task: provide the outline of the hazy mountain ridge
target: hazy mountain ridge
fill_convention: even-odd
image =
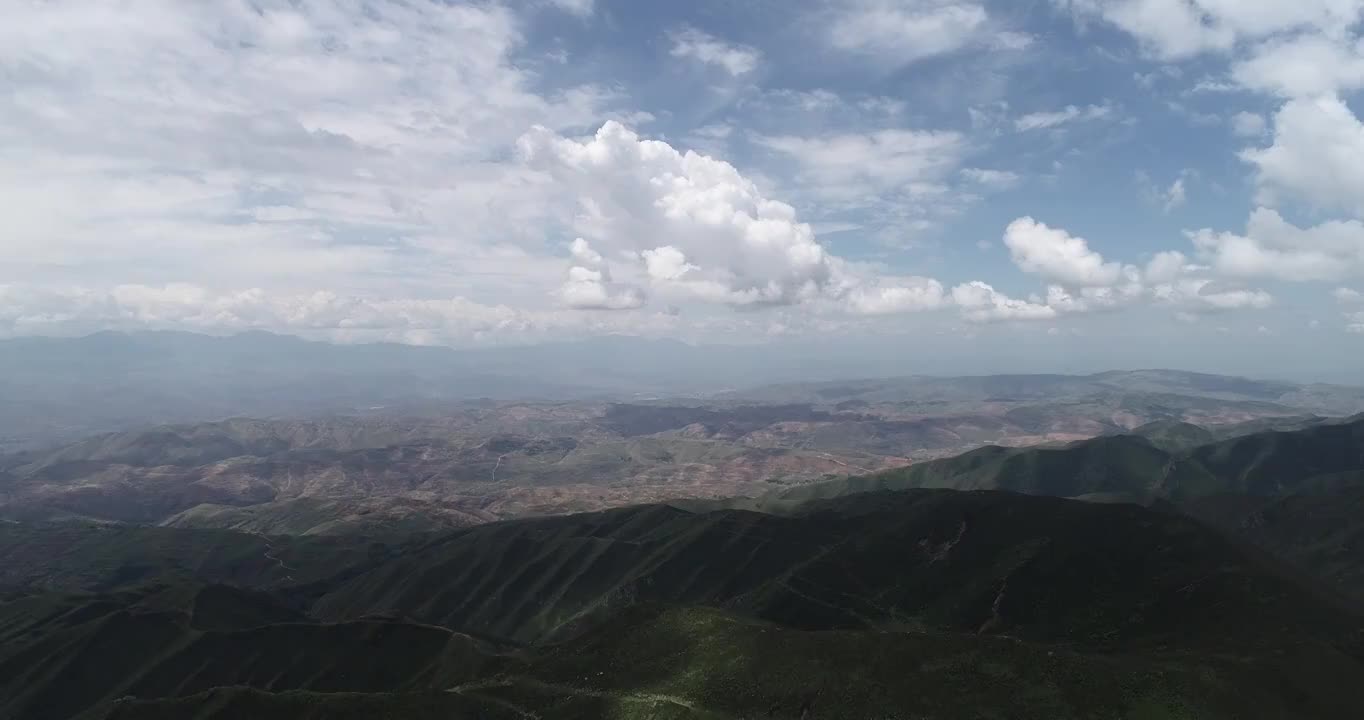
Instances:
[[[1306,426],[1296,430],[1259,432],[1198,444],[1189,443],[1187,437],[1169,438],[1169,426],[1141,427],[1138,434],[1106,436],[1055,447],[1011,448],[988,446],[956,457],[915,464],[901,469],[780,490],[755,500],[755,508],[779,507],[783,503],[799,503],[810,499],[838,497],[862,492],[916,488],[991,489],[1064,497],[1098,493],[1150,494],[1178,500],[1219,493],[1242,493],[1272,497],[1354,483],[1364,478],[1364,416],[1341,419],[1294,420],[1292,424]],[[1204,429],[1186,425],[1174,429],[1196,435]],[[1156,442],[1140,433],[1144,430],[1157,432]],[[1255,430],[1259,422],[1240,427]],[[1160,448],[1158,440],[1173,448]]]
[[[9,401],[0,411],[0,451],[43,447],[96,433],[245,416],[294,419],[336,414],[399,412],[441,416],[450,404],[487,397],[499,401],[609,399],[627,401],[643,397],[702,396],[772,382],[794,382],[810,378],[812,371],[793,347],[789,353],[744,346],[702,347],[673,341],[615,337],[533,346],[470,350],[390,344],[335,345],[257,331],[222,337],[180,332],[102,333],[80,338],[0,338],[0,394]],[[1145,381],[1130,373],[1083,376],[1012,376],[986,376],[972,380],[921,377],[869,382],[902,389],[881,397],[904,398],[907,387],[927,403],[934,392],[961,399],[963,389],[974,391],[977,401],[1017,394],[1044,400],[1038,390],[1047,377],[1057,378],[1051,389],[1074,394],[1086,386],[1092,391],[1177,394],[1276,403],[1322,414],[1341,415],[1364,411],[1364,398],[1356,388],[1226,379],[1169,371],[1141,371]],[[833,381],[735,392],[749,404],[819,403],[860,382]],[[830,377],[894,375],[913,370],[888,359],[855,355],[822,371]],[[846,402],[872,401],[873,397],[843,398]]]
[[[1020,446],[1058,443],[1134,430],[1183,446],[1265,427],[1301,427],[1328,421],[1261,398],[1279,397],[1299,386],[1163,371],[1087,376],[1010,376],[975,378],[914,378],[766,388],[705,401],[633,403],[590,401],[519,403],[472,401],[447,404],[434,415],[371,414],[296,420],[231,420],[100,435],[59,447],[0,456],[0,517],[35,520],[71,517],[128,522],[224,527],[296,533],[433,530],[530,514],[569,512],[672,499],[763,495],[774,485],[794,486],[840,476],[859,476],[993,444]],[[1132,489],[1098,486],[1078,494]],[[1172,389],[1203,395],[1176,395]]]

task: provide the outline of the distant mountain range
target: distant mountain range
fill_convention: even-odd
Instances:
[[[683,498],[757,497],[782,488],[805,500],[808,483],[851,476],[853,483],[880,482],[876,472],[908,465],[906,486],[993,487],[1070,496],[1094,493],[1154,493],[1169,490],[1151,486],[1170,459],[1163,453],[1257,431],[1330,424],[1333,420],[1313,413],[1364,407],[1364,390],[1323,388],[1163,371],[1084,376],[1012,376],[977,378],[910,378],[762,388],[705,399],[626,402],[571,400],[552,402],[450,401],[424,415],[370,411],[302,419],[238,419],[102,434],[52,448],[0,455],[0,518],[35,520],[71,518],[290,534],[436,531],[519,516],[580,511]],[[1094,437],[1110,438],[1066,452],[1021,453],[1017,447],[1056,446]],[[1085,487],[1071,487],[1073,463],[1115,466],[1087,470]],[[1152,442],[1117,437],[1132,431]],[[925,463],[967,452],[956,461]],[[1098,459],[1075,460],[1084,451]]]
[[[241,417],[294,419],[353,413],[443,415],[452,403],[471,400],[579,400],[587,398],[637,402],[644,398],[712,396],[725,390],[851,374],[902,375],[916,368],[894,357],[862,358],[815,369],[799,347],[693,346],[676,341],[618,337],[521,347],[469,350],[389,344],[337,345],[260,332],[221,337],[179,332],[103,333],[79,338],[17,338],[0,341],[0,451],[51,446],[95,433]],[[1156,371],[1085,376],[995,376],[970,379],[917,377],[897,380],[791,385],[737,393],[731,399],[749,404],[819,403],[840,396],[848,403],[943,399],[1042,399],[1047,392],[1068,397],[1107,393],[1165,394],[1280,405],[1301,411],[1339,416],[1364,411],[1364,399],[1359,390]]]

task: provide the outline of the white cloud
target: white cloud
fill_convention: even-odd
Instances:
[[[880,315],[933,310],[944,306],[948,299],[940,282],[927,278],[910,278],[890,279],[875,283],[869,283],[853,290],[846,300],[852,311],[864,315]]]
[[[0,240],[0,332],[116,327],[256,328],[405,341],[487,342],[493,336],[524,339],[595,330],[667,332],[680,328],[677,313],[650,313],[645,305],[682,306],[690,327],[716,323],[724,307],[794,307],[814,317],[902,313],[957,307],[971,319],[1032,319],[1112,308],[1134,300],[1143,288],[1134,268],[1105,261],[1081,239],[1035,224],[1044,236],[1009,246],[1021,268],[1046,278],[1045,297],[1012,298],[981,282],[952,288],[903,267],[912,256],[887,255],[884,266],[842,258],[805,221],[860,231],[857,239],[904,238],[960,212],[986,193],[1022,182],[1012,169],[962,166],[984,148],[962,132],[906,129],[911,103],[877,94],[847,101],[831,91],[789,92],[798,120],[745,131],[741,112],[696,114],[723,121],[678,136],[707,155],[641,137],[626,127],[655,117],[624,104],[624,89],[578,84],[548,90],[567,69],[547,66],[545,48],[527,48],[519,9],[555,7],[587,17],[596,7],[590,0],[455,4],[435,0],[217,3],[129,0],[115,9],[94,0],[17,4],[0,25],[0,148],[0,214],[6,221]],[[981,2],[961,0],[843,0],[819,31],[848,53],[901,64],[966,48],[1021,49],[1033,38],[1001,29]],[[691,30],[670,35],[666,50],[743,78],[766,62],[758,51]],[[1015,118],[1006,105],[981,99],[986,130],[1052,128],[1116,115],[1110,105],[1077,106]],[[1194,305],[1256,305],[1258,296],[1230,285],[1188,285],[1199,273],[1181,259],[1162,273]],[[740,172],[715,150],[752,139],[792,167]],[[1289,184],[1271,158],[1249,158],[1260,167],[1261,186],[1279,191]],[[721,316],[746,332],[769,323],[747,313]],[[1291,139],[1281,118],[1275,147]],[[660,126],[674,117],[658,106]]]
[[[1204,112],[1190,107],[1180,102],[1171,100],[1164,103],[1172,112],[1183,117],[1196,126],[1210,127],[1222,124],[1223,118],[1219,114]]]
[[[570,139],[540,128],[524,136],[519,144],[525,161],[559,185],[576,191],[554,211],[606,257],[637,257],[642,275],[660,295],[733,306],[810,305],[841,308],[861,315],[933,309],[941,305],[942,287],[928,278],[883,275],[830,254],[817,240],[811,225],[798,221],[793,207],[767,197],[732,165],[694,152],[681,153],[664,142],[644,139],[618,123],[607,123],[592,138]]]
[[[894,129],[873,132],[809,137],[789,136],[761,136],[756,139],[759,144],[788,156],[797,162],[822,195],[835,198],[850,198],[923,184],[937,183],[957,169],[965,150],[965,138],[955,131],[923,131]]]
[[[1364,295],[1354,289],[1341,287],[1334,290],[1332,294],[1336,301],[1342,304],[1348,304],[1364,302]]]
[[[94,2],[26,3],[9,9],[0,30],[0,65],[7,69],[7,92],[0,95],[0,144],[9,149],[0,168],[0,204],[6,219],[0,280],[100,287],[119,282],[262,288],[268,292],[293,293],[321,287],[340,293],[442,296],[458,292],[493,302],[545,302],[544,288],[562,267],[552,255],[525,250],[545,246],[539,194],[551,191],[521,167],[503,161],[518,135],[537,122],[556,128],[592,124],[614,100],[612,94],[589,85],[543,94],[532,91],[535,79],[513,61],[522,41],[517,18],[498,5],[451,5],[437,2],[197,3],[133,0],[116,9]]]
[[[570,267],[568,279],[561,289],[561,297],[569,308],[580,309],[627,310],[641,308],[645,303],[645,296],[639,289],[629,286],[612,285],[609,272],[604,269],[595,270],[579,266]]]
[[[1046,297],[1028,303],[1059,313],[1078,313],[1117,309],[1145,299],[1188,313],[1198,313],[1265,308],[1272,304],[1273,298],[1266,292],[1217,281],[1207,275],[1207,268],[1191,264],[1181,252],[1167,251],[1155,254],[1143,272],[1134,266],[1107,261],[1082,238],[1072,236],[1063,229],[1049,227],[1030,218],[1019,218],[1006,229],[1004,241],[1011,251],[1015,263],[1026,272],[1037,274],[1057,284],[1048,287]],[[1035,308],[1025,308],[1024,313],[1042,313]]]
[[[1113,108],[1107,104],[1103,105],[1076,106],[1070,105],[1058,111],[1037,112],[1024,115],[1015,120],[1015,129],[1019,131],[1029,131],[1053,128],[1075,122],[1093,121],[1109,118],[1113,113]]]
[[[1002,50],[1019,51],[1032,47],[1036,40],[1032,35],[1020,32],[1004,30],[994,33],[991,39],[991,47]]]
[[[1235,93],[1244,89],[1239,85],[1228,81],[1209,78],[1202,78],[1188,91],[1193,94],[1202,93]]]
[[[1244,88],[1288,97],[1311,97],[1364,87],[1364,43],[1357,41],[1348,42],[1321,35],[1300,35],[1284,39],[1271,40],[1254,49],[1249,56],[1236,62],[1232,68],[1232,78]]]
[[[1231,126],[1234,133],[1237,137],[1252,138],[1258,138],[1263,136],[1267,126],[1264,118],[1261,114],[1242,111],[1232,117]]]
[[[551,4],[570,13],[581,16],[587,16],[592,15],[595,9],[595,0],[548,0]]]
[[[1162,210],[1167,214],[1183,206],[1187,200],[1185,184],[1185,175],[1181,174],[1162,195]]]
[[[1136,179],[1142,193],[1149,202],[1159,207],[1163,214],[1168,214],[1184,206],[1187,202],[1187,181],[1196,174],[1192,168],[1184,168],[1168,186],[1158,186],[1145,171],[1137,171]]]
[[[520,139],[521,152],[528,164],[562,187],[576,189],[557,209],[568,225],[608,254],[656,252],[668,258],[661,266],[675,270],[689,264],[691,270],[662,277],[651,272],[651,277],[699,298],[731,305],[795,304],[824,294],[835,282],[833,263],[808,224],[799,222],[792,206],[770,199],[730,164],[693,152],[681,153],[664,142],[644,139],[618,123],[608,122],[594,136],[580,140],[565,138],[539,127]]]
[[[1081,20],[1096,18],[1110,23],[1132,35],[1152,54],[1169,59],[1185,58],[1202,52],[1231,50],[1239,42],[1253,40],[1292,30],[1312,30],[1330,33],[1354,24],[1364,9],[1363,0],[1054,0],[1056,4],[1069,9]]]
[[[1179,277],[1189,271],[1187,259],[1183,253],[1176,251],[1163,251],[1156,254],[1148,264],[1143,275],[1146,282],[1154,284],[1164,284],[1173,282]]]
[[[676,248],[668,245],[642,252],[649,277],[657,281],[670,282],[680,281],[684,276],[700,268],[687,262],[686,255]]]
[[[1183,309],[1187,313],[1205,313],[1249,309],[1263,309],[1273,305],[1273,297],[1264,291],[1225,285],[1206,277],[1189,276],[1179,278],[1171,282],[1155,285],[1150,288],[1150,294],[1155,301]]]
[[[1346,317],[1347,322],[1346,329],[1347,332],[1359,334],[1364,334],[1364,312],[1357,312],[1359,313],[1347,314]]]
[[[1269,277],[1292,281],[1316,281],[1333,280],[1364,274],[1364,225],[1357,221],[1329,221],[1308,229],[1302,229],[1288,223],[1274,210],[1259,207],[1251,214],[1245,235],[1218,233],[1205,229],[1189,234],[1202,256],[1220,273],[1236,277]]]
[[[828,31],[831,44],[841,50],[879,57],[897,64],[908,63],[930,57],[954,52],[984,38],[989,25],[989,16],[981,3],[967,0],[917,0],[911,3],[900,0],[842,0],[837,6]],[[1011,34],[1001,40],[1020,45],[1019,37]]]
[[[1271,205],[1281,198],[1300,200],[1316,208],[1342,210],[1364,217],[1364,127],[1342,100],[1334,96],[1289,100],[1275,116],[1273,144],[1269,147],[1246,149],[1240,156],[1256,168],[1261,203]]]
[[[573,263],[569,270],[567,280],[560,290],[560,297],[569,308],[580,309],[629,310],[642,307],[646,301],[645,293],[636,286],[613,282],[609,265],[602,256],[595,251],[585,239],[577,237],[569,247]]]
[[[1015,299],[999,292],[989,284],[977,280],[954,287],[951,292],[951,298],[962,310],[964,317],[973,322],[983,322],[1017,320],[1047,320],[1055,318],[1058,314],[1055,308],[1031,301]]]
[[[971,178],[957,172],[968,149],[966,138],[958,132],[894,129],[857,133],[846,132],[806,136],[756,136],[753,141],[789,160],[794,166],[793,179],[785,184],[810,205],[835,213],[859,212],[861,224],[870,228],[876,239],[889,246],[906,246],[914,236],[963,210],[978,199],[975,192],[983,186],[960,182]],[[1007,177],[993,174],[980,179],[1002,181]],[[843,220],[835,215],[822,220]]]
[[[1021,181],[1021,176],[1016,172],[992,169],[970,168],[965,168],[960,173],[966,180],[986,188],[1000,190],[1014,187]]]
[[[694,28],[688,28],[669,34],[672,42],[671,55],[678,58],[687,58],[721,68],[732,76],[744,75],[755,70],[761,59],[761,53],[752,47],[727,43],[709,34]]]
[[[1100,254],[1090,249],[1085,239],[1071,236],[1063,229],[1049,227],[1028,216],[1016,220],[1007,227],[1003,241],[1010,250],[1014,262],[1023,270],[1069,286],[1114,286],[1123,279],[1124,269],[1121,264],[1106,262]]]

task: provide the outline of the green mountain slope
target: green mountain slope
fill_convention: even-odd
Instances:
[[[1185,463],[1196,465],[1219,479],[1219,492],[1241,492],[1256,495],[1278,495],[1357,482],[1364,477],[1364,418],[1357,417],[1348,421],[1325,423],[1294,431],[1257,433],[1198,447],[1189,453]]]
[[[37,587],[51,591],[107,591],[152,582],[188,580],[263,588],[316,582],[391,552],[387,546],[357,537],[270,537],[216,530],[191,530],[77,523],[0,523],[0,588]]]
[[[488,669],[491,658],[475,641],[442,628],[374,620],[325,625],[292,616],[289,610],[237,592],[206,587],[195,591],[183,587],[92,598],[46,598],[45,603],[53,612],[45,617],[33,612],[33,599],[23,611],[0,605],[0,615],[10,620],[6,651],[0,654],[0,713],[7,717],[66,718],[126,696],[155,698],[188,696],[220,687],[250,687],[264,691],[357,692],[397,692],[463,682]],[[29,619],[27,627],[11,619],[21,614]]]
[[[1100,655],[982,635],[903,632],[802,631],[743,619],[715,609],[637,609],[573,644],[556,649],[519,675],[460,688],[461,695],[498,697],[544,717],[812,718],[850,720],[897,717],[928,718],[1198,718],[1248,716],[1302,717],[1352,711],[1357,706],[1345,693],[1310,678],[1307,686],[1288,681],[1312,699],[1301,701],[1281,695],[1283,681],[1234,662],[1138,654]],[[597,699],[596,714],[560,712],[585,697]]]
[[[1201,498],[1183,506],[1185,511],[1241,539],[1266,550],[1309,572],[1364,605],[1364,485],[1348,485],[1315,492],[1303,493],[1281,498],[1268,498],[1246,495],[1220,495]]]
[[[1364,621],[1355,611],[1193,520],[1132,505],[1105,505],[1005,493],[914,490],[821,500],[782,516],[735,510],[699,513],[659,505],[480,526],[341,565],[337,557],[317,556],[316,581],[284,582],[269,574],[243,576],[263,590],[208,585],[170,565],[166,584],[119,586],[93,570],[64,572],[106,590],[90,595],[15,589],[0,604],[0,717],[56,718],[405,717],[676,718],[680,719],[917,717],[944,720],[998,716],[1033,718],[1241,718],[1260,709],[1285,718],[1351,717],[1364,712],[1364,699],[1346,690],[1364,683]],[[124,544],[65,556],[107,572],[120,554],[145,552]],[[164,529],[193,547],[220,544],[232,533],[206,533]],[[238,535],[244,548],[257,549],[260,537]],[[51,544],[12,545],[21,552],[37,552]]]
[[[1011,448],[987,447],[958,456],[865,476],[857,476],[780,490],[752,500],[688,504],[694,508],[727,506],[780,512],[814,499],[831,498],[866,492],[917,488],[992,489],[1065,497],[1107,494],[1148,501],[1158,497],[1179,501],[1213,494],[1234,493],[1274,496],[1364,482],[1364,417],[1345,420],[1314,422],[1302,429],[1257,433],[1175,449],[1187,445],[1200,433],[1185,424],[1148,427],[1146,433],[1156,439],[1136,434],[1101,437],[1060,447]]]
[[[864,494],[809,505],[791,518],[737,510],[697,514],[655,506],[586,515],[499,524],[472,530],[385,563],[335,588],[313,607],[318,616],[335,622],[378,611],[482,635],[526,643],[570,635],[594,620],[643,601],[721,607],[795,628],[886,630],[933,628],[963,632],[1004,633],[1024,639],[1089,647],[1166,647],[1196,641],[1221,646],[1271,642],[1278,631],[1265,629],[1291,616],[1299,634],[1318,621],[1293,609],[1311,596],[1244,556],[1229,540],[1189,519],[1129,505],[1100,505],[1006,494],[916,491]]]

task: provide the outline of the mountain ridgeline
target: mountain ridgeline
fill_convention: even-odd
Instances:
[[[277,539],[259,551],[256,576],[214,569],[222,533],[203,543],[201,530],[153,529],[176,537],[178,573],[128,575],[102,537],[118,530],[99,526],[24,526],[0,538],[6,557],[21,557],[57,546],[66,575],[12,590],[0,609],[0,712],[16,718],[330,717],[497,718],[816,718],[919,717],[1130,718],[1349,717],[1364,711],[1364,628],[1359,611],[1194,520],[1133,505],[1106,505],[995,492],[915,491],[866,493],[811,503],[785,516],[730,509],[701,513],[660,505],[491,524],[403,546],[372,548],[359,559],[348,545],[307,546],[308,539]],[[311,575],[295,575],[308,552]]]
[[[1285,423],[1301,429],[1260,431],[1216,441],[1214,432],[1186,424],[1174,428],[1164,423],[1136,429],[1135,433],[1101,437],[1057,447],[1008,448],[988,446],[956,457],[916,464],[901,469],[790,488],[749,501],[734,501],[731,505],[771,510],[813,499],[823,499],[865,492],[916,488],[987,489],[1064,497],[1183,501],[1207,495],[1231,493],[1273,497],[1364,482],[1364,416],[1332,420],[1317,418]]]
[[[381,535],[360,530],[373,505],[342,497],[307,496],[237,507],[194,504],[158,527],[75,514],[0,521],[0,717],[28,720],[330,718],[782,720],[1033,718],[1153,720],[1364,717],[1364,440],[1364,419],[1283,413],[1208,427],[1172,417],[1078,442],[981,449],[899,468],[789,486],[746,498],[656,502],[584,513],[494,521],[488,515],[451,529],[420,522]],[[242,451],[297,458],[341,443],[389,457],[412,438],[446,431],[449,426],[275,425],[239,422],[144,444],[123,435],[7,459],[4,492],[33,500],[10,508],[52,508],[36,501],[81,486],[114,498],[130,477],[100,485],[101,473],[142,461],[137,478],[154,477],[132,509],[184,487],[183,468],[218,467],[193,493],[221,489]],[[609,408],[592,432],[640,433],[652,444],[674,433],[732,433],[748,442],[815,424],[886,401],[868,397],[864,406],[842,411],[823,405],[682,409]],[[545,438],[532,447],[497,439],[473,449],[520,473],[535,458],[577,450]],[[423,502],[418,495],[385,497],[387,512],[421,514]],[[204,513],[228,514],[236,529],[194,528]],[[826,399],[838,406],[863,389],[844,385]],[[369,467],[347,478],[392,482]],[[1028,383],[1006,383],[981,390],[1023,392]],[[327,532],[283,534],[284,527],[326,527]],[[437,504],[439,486],[413,483]],[[1214,391],[1247,392],[1235,382]]]

